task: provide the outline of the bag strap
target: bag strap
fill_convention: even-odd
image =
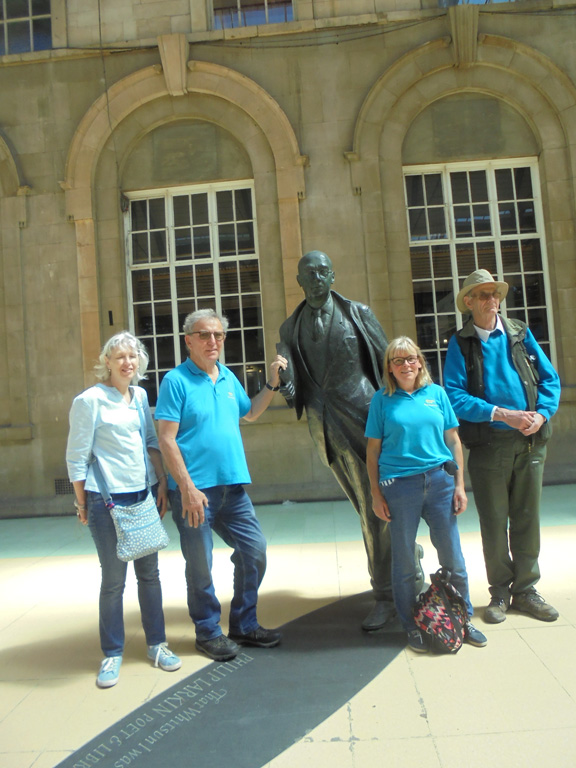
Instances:
[[[443,571],[441,575],[437,572],[432,579],[442,598],[446,610],[449,616],[455,631],[461,643],[464,643],[464,637],[460,622],[456,617],[453,612],[450,599],[446,591],[444,580],[449,581],[451,575],[449,571]]]
[[[93,456],[92,466],[95,480],[100,493],[104,499],[106,508],[110,509],[115,506],[105,481],[96,456]],[[150,489],[150,483],[148,471],[148,466],[146,444],[146,427],[144,417],[138,398],[137,394],[134,390],[133,395],[138,413],[140,424],[140,431],[144,455],[144,464],[146,480],[146,488]]]

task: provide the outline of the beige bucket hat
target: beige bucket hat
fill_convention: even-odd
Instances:
[[[489,284],[494,285],[500,291],[502,301],[506,296],[510,286],[504,282],[494,280],[493,276],[486,269],[480,269],[473,272],[465,278],[462,288],[457,296],[456,303],[458,310],[463,314],[471,312],[462,300],[477,286]]]

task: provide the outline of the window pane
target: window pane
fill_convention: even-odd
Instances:
[[[425,278],[431,278],[431,269],[429,252],[428,247],[420,248],[415,247],[410,250],[411,264],[412,278],[414,281]]]
[[[247,360],[260,360],[264,359],[264,344],[263,333],[261,329],[251,329],[244,332],[245,350]]]
[[[408,207],[423,206],[424,204],[424,192],[422,176],[418,175],[411,175],[406,177],[406,191]]]
[[[543,306],[546,304],[545,295],[543,275],[535,275],[534,274],[525,276],[526,302],[528,307]]]
[[[445,216],[444,208],[433,208],[428,210],[428,214],[430,239],[443,239],[447,236]]]
[[[32,15],[45,15],[51,13],[50,0],[32,0]]]
[[[213,264],[209,264],[205,265],[199,265],[195,268],[196,282],[196,293],[198,297],[211,297],[215,296],[214,269]]]
[[[230,297],[226,297],[222,299],[222,310],[225,316],[228,318],[231,328],[240,329],[242,325],[239,297],[237,296],[232,296]]]
[[[452,280],[441,280],[435,281],[436,305],[437,312],[453,312],[454,308],[455,302]]]
[[[421,318],[416,318],[417,332],[417,344],[423,349],[428,349],[435,348],[436,344],[436,332],[435,317],[423,317]]]
[[[144,200],[131,201],[131,211],[132,231],[139,231],[147,229],[148,220],[147,217],[147,201]]]
[[[459,205],[454,207],[454,218],[456,237],[468,237],[472,235],[471,211],[469,205]]]
[[[148,262],[148,237],[147,233],[132,234],[132,260],[134,264]]]
[[[514,169],[514,177],[516,188],[516,195],[517,199],[532,199],[533,195],[531,175],[531,169],[528,167],[523,167]]]
[[[157,339],[158,364],[157,368],[168,369],[172,369],[176,363],[174,353],[174,345],[172,337],[161,337]]]
[[[188,315],[196,310],[196,302],[192,299],[187,300],[178,301],[177,307],[178,325],[178,331],[181,331],[184,325],[185,320]]]
[[[536,226],[533,202],[518,202],[518,214],[520,229],[520,233],[532,232],[536,232]]]
[[[488,236],[492,234],[489,205],[479,205],[477,204],[473,206],[474,228],[476,236]]]
[[[31,50],[30,28],[30,24],[27,20],[23,22],[19,21],[17,22],[11,22],[6,24],[6,28],[8,40],[8,52],[12,54],[27,52]]]
[[[172,314],[171,303],[167,302],[162,302],[154,304],[155,324],[155,330],[156,334],[171,334],[173,330]]]
[[[425,208],[417,208],[409,210],[409,223],[411,240],[424,240],[428,239],[426,224]]]
[[[513,239],[509,241],[503,241],[501,245],[502,263],[504,276],[509,273],[520,272],[521,270],[519,243]]]
[[[134,302],[147,301],[151,300],[150,279],[149,270],[132,271],[132,290],[133,298]]]
[[[236,210],[236,220],[245,220],[252,219],[252,195],[250,189],[239,189],[241,190],[236,190],[234,194]]]
[[[218,230],[220,255],[236,255],[237,251],[236,246],[235,228],[234,224],[225,224],[219,226]]]
[[[148,303],[141,305],[135,305],[133,308],[134,319],[135,335],[139,337],[153,334],[154,330],[152,316],[152,305]]]
[[[29,16],[29,11],[28,0],[9,0],[6,4],[6,18],[11,19],[20,18]]]
[[[221,192],[217,192],[216,198],[217,202],[217,218],[219,222],[228,222],[234,220],[233,209],[233,197],[231,191],[223,191]]]
[[[444,202],[442,187],[441,176],[440,174],[426,174],[425,178],[426,200],[428,205],[442,205]]]
[[[153,293],[153,297],[154,301],[165,300],[171,298],[170,283],[170,278],[169,271],[166,267],[161,269],[155,269],[152,271]]]
[[[497,272],[496,253],[495,242],[480,242],[476,244],[477,261],[478,267],[488,270],[494,276]]]
[[[439,335],[438,340],[440,347],[446,348],[451,337],[457,330],[455,313],[448,315],[439,315],[437,319],[438,323],[438,329]]]
[[[176,267],[175,271],[176,283],[176,291],[178,298],[191,297],[195,296],[194,277],[193,268],[189,266],[185,266],[183,267]]]
[[[242,322],[244,327],[251,326],[262,326],[263,322],[260,297],[256,295],[248,295],[243,297],[242,302]]]
[[[163,198],[149,199],[149,223],[150,229],[162,229],[166,226],[165,211],[165,203]]]
[[[194,225],[207,224],[209,220],[208,215],[208,198],[207,194],[195,194],[191,196],[192,208],[192,217]]]
[[[432,287],[432,284],[427,282],[415,282],[413,285],[413,290],[415,309],[416,315],[431,314],[435,313],[434,299]]]
[[[264,388],[267,374],[264,365],[251,365],[246,367],[246,389],[249,396],[252,397]]]
[[[499,200],[511,200],[514,198],[514,194],[511,169],[500,169],[495,171],[495,175],[497,191],[497,196]]]
[[[542,259],[540,241],[538,240],[522,240],[522,258],[523,266],[525,271],[542,271]]]
[[[438,246],[432,248],[432,256],[433,272],[435,277],[447,277],[451,276],[452,272],[450,256],[450,250],[446,247],[436,247]]]
[[[240,331],[236,330],[228,330],[225,346],[225,352],[226,364],[232,363],[238,363],[243,361],[242,335]]]
[[[253,226],[252,222],[242,222],[237,224],[238,250],[239,254],[248,253],[253,253],[255,249],[254,234]]]
[[[450,177],[453,203],[456,204],[469,202],[468,181],[466,172],[460,172],[456,173],[452,173]]]
[[[154,231],[150,233],[150,258],[152,262],[165,261],[167,260],[166,238],[166,231]]]
[[[192,259],[192,236],[191,229],[187,228],[185,229],[175,230],[175,254],[177,259]]]
[[[177,227],[181,227],[189,225],[191,224],[190,217],[189,196],[177,196],[173,198],[174,225]]]
[[[549,339],[549,331],[546,310],[543,308],[539,309],[528,309],[528,323],[531,330],[537,341]],[[549,356],[549,351],[547,353]]]
[[[514,203],[500,203],[498,207],[499,211],[500,227],[502,235],[510,234],[514,234],[518,231],[516,219],[516,213]]]
[[[484,202],[488,201],[488,192],[486,176],[486,171],[474,171],[469,173],[469,181],[470,183],[472,202]]]
[[[43,19],[36,19],[32,21],[33,47],[35,51],[46,50],[52,47],[51,24],[50,18]]]
[[[203,258],[211,255],[210,238],[210,234],[209,227],[205,226],[193,227],[193,235],[194,257],[197,258]]]
[[[506,277],[506,281],[509,285],[509,290],[506,299],[506,303],[508,310],[525,306],[524,289],[521,275],[511,275]]]
[[[469,244],[458,244],[456,247],[457,273],[458,277],[463,278],[465,277],[476,269],[476,264],[475,249],[473,245]]]
[[[243,293],[248,292],[260,292],[259,270],[258,261],[256,260],[247,260],[239,262],[240,272],[241,290]]]
[[[224,263],[219,266],[220,290],[222,294],[238,294],[239,290],[237,267],[236,262]]]

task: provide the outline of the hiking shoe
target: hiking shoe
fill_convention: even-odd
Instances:
[[[418,653],[428,653],[428,648],[425,643],[422,633],[419,629],[415,629],[407,632],[408,640],[408,646],[413,650]]]
[[[516,610],[527,613],[539,620],[550,622],[555,621],[559,616],[558,611],[550,605],[546,603],[544,599],[535,589],[513,595],[512,600],[511,607]]]
[[[166,671],[175,671],[181,667],[182,665],[181,659],[174,654],[168,647],[167,641],[156,645],[148,646],[148,650],[147,655],[150,660],[154,662],[154,667],[159,667]]]
[[[483,647],[487,645],[487,637],[469,621],[465,623],[464,632],[464,642],[465,642],[476,647]]]
[[[245,634],[230,631],[228,635],[229,639],[240,645],[246,645],[265,648],[269,648],[277,646],[280,642],[281,638],[281,633],[275,630],[270,630],[259,626],[255,629]]]
[[[99,688],[106,688],[114,686],[118,682],[120,669],[122,662],[122,656],[114,656],[112,657],[106,657],[101,664],[96,683]]]
[[[363,620],[361,625],[363,630],[368,631],[374,631],[380,629],[385,626],[388,621],[396,615],[394,604],[391,600],[382,600],[380,601],[376,601],[372,609],[366,618]]]
[[[509,603],[503,599],[496,597],[492,597],[489,604],[484,611],[484,619],[487,623],[494,624],[500,623],[506,620],[506,613],[509,607]]]
[[[196,639],[195,644],[196,649],[204,653],[215,661],[223,661],[230,660],[236,657],[240,649],[234,642],[224,635],[220,635],[214,638],[206,640],[200,640]]]

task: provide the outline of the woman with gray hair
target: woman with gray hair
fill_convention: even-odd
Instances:
[[[69,476],[74,487],[77,515],[81,523],[88,526],[97,550],[102,572],[99,606],[100,641],[104,657],[97,678],[97,687],[107,688],[117,684],[124,648],[123,596],[128,564],[118,559],[116,551],[117,535],[111,515],[100,492],[93,468],[97,461],[104,482],[115,503],[123,505],[132,505],[146,500],[148,482],[156,499],[160,517],[165,515],[167,504],[167,484],[146,391],[135,384],[144,377],[148,362],[148,354],[140,341],[124,330],[106,341],[94,370],[98,383],[78,395],[73,402],[70,414],[70,428],[66,456]],[[178,670],[182,661],[167,647],[158,564],[158,554],[154,553],[134,560],[142,622],[148,647],[147,656],[154,664],[167,671]],[[140,412],[146,428],[142,435]]]

